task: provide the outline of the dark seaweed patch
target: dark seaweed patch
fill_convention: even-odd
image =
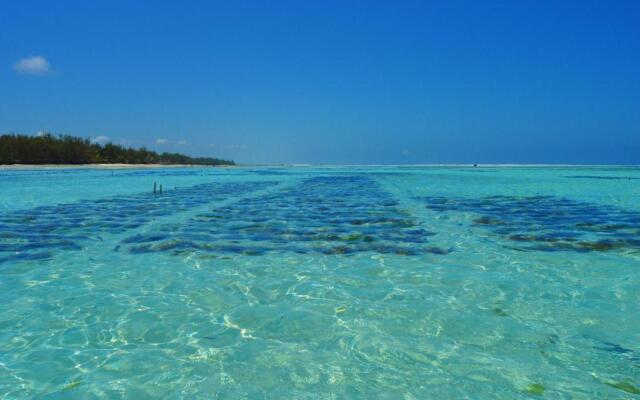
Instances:
[[[615,343],[607,342],[602,342],[604,347],[600,347],[604,350],[637,360],[640,360],[640,355],[634,351],[630,349],[624,347]]]
[[[238,202],[198,215],[182,224],[172,235],[171,239],[157,241],[140,237],[127,238],[122,244],[140,244],[129,248],[131,252],[173,251],[177,248],[209,253],[257,255],[275,251],[304,254],[313,252],[330,255],[348,255],[364,251],[409,256],[427,252],[435,254],[447,254],[449,250],[424,246],[427,237],[434,234],[420,227],[419,222],[409,214],[399,209],[397,201],[371,178],[363,176],[346,176],[341,175],[309,178],[294,186],[258,197],[242,199]]]
[[[640,249],[640,213],[611,206],[601,205],[550,196],[531,196],[527,197],[505,196],[490,196],[477,199],[434,197],[421,198],[429,209],[443,212],[452,211],[472,212],[479,215],[473,221],[473,225],[490,230],[514,243],[515,250],[599,252],[627,249]]]
[[[500,308],[494,308],[493,311],[494,314],[501,317],[507,317],[508,315],[508,313],[502,309]]]
[[[161,195],[154,195],[150,193],[140,194],[34,208],[0,215],[0,263],[14,260],[47,258],[51,255],[44,250],[79,250],[83,242],[92,238],[101,239],[99,235],[105,233],[118,233],[140,227],[156,218],[188,210],[207,203],[245,194],[251,191],[262,189],[272,184],[271,182],[239,182],[237,183],[209,183],[168,191]],[[162,233],[158,233],[150,236],[134,236],[126,243],[141,243],[162,241],[168,237]]]

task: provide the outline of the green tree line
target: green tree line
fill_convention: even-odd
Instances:
[[[93,143],[88,139],[65,135],[56,136],[49,134],[38,136],[33,136],[17,134],[5,134],[0,136],[0,164],[84,164],[107,163],[142,164],[185,164],[208,165],[234,165],[233,161],[207,157],[191,157],[176,153],[158,153],[144,148],[134,149],[111,143],[103,144]]]

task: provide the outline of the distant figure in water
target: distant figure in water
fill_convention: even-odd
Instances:
[[[478,166],[478,164],[474,164],[474,166],[473,164],[474,168]]]

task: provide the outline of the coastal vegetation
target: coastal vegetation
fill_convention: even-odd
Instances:
[[[118,163],[127,164],[168,164],[219,165],[234,165],[233,161],[207,157],[192,157],[177,153],[158,153],[147,149],[143,147],[136,149],[111,143],[101,144],[95,143],[88,139],[66,135],[55,136],[51,134],[46,134],[35,136],[16,134],[5,134],[0,136],[0,164],[94,164],[101,163],[114,164]]]

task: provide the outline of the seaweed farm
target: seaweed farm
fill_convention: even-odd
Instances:
[[[454,398],[459,399],[632,399],[640,394],[640,167],[451,167],[389,166],[385,167],[277,167],[118,169],[0,169],[0,399],[26,398],[69,399],[85,398],[390,399]]]

